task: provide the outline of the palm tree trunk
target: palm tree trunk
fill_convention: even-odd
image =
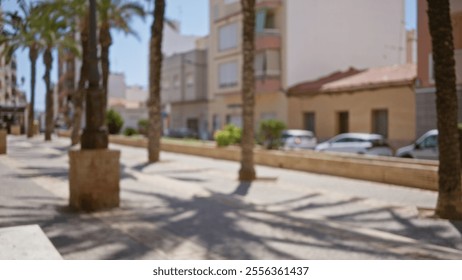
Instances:
[[[82,20],[82,24],[80,32],[80,36],[82,51],[82,64],[80,68],[80,75],[77,89],[74,93],[72,100],[73,100],[74,108],[73,121],[71,139],[71,145],[77,145],[80,141],[80,134],[82,118],[83,106],[85,94],[85,85],[88,78],[89,65],[88,58],[88,41],[89,35],[88,16],[84,16]]]
[[[462,202],[460,162],[457,122],[458,122],[458,102],[456,92],[456,80],[455,71],[454,48],[453,42],[449,0],[427,0],[428,4],[428,9],[429,27],[432,39],[432,43],[434,67],[436,90],[437,124],[439,135],[439,159],[440,161],[438,173],[439,177],[439,192],[437,204],[436,214],[442,218],[455,219],[462,219]]]
[[[148,102],[149,119],[148,136],[148,161],[152,163],[159,161],[160,153],[160,143],[162,124],[160,90],[160,84],[162,65],[162,46],[163,30],[165,6],[165,0],[155,0],[154,17],[154,21],[151,27],[150,54],[150,66],[149,76],[150,94]]]
[[[43,57],[45,68],[44,80],[46,87],[46,118],[45,137],[45,141],[51,141],[51,136],[53,129],[53,90],[51,87],[50,74],[52,66],[52,61],[53,61],[51,48],[49,46],[45,51]]]
[[[38,51],[35,46],[31,46],[29,49],[29,57],[31,64],[31,82],[30,84],[31,88],[30,107],[28,113],[28,126],[27,137],[29,138],[33,137],[34,133],[34,129],[35,101],[35,91],[36,67],[36,63],[38,56]]]
[[[255,96],[254,60],[255,50],[255,0],[241,0],[243,16],[243,54],[244,58],[242,72],[242,77],[243,85],[242,90],[243,112],[243,131],[241,143],[241,167],[239,171],[239,181],[250,181],[255,180],[256,176],[253,157],[254,139],[254,118]]]
[[[109,23],[102,23],[100,29],[99,38],[101,50],[101,57],[102,79],[103,93],[104,97],[103,104],[104,107],[103,110],[106,111],[108,99],[108,81],[110,68],[109,53],[110,46],[112,45],[112,36],[111,38]]]

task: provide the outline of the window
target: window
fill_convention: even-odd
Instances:
[[[433,57],[431,53],[429,55],[428,65],[429,69],[429,81],[430,83],[434,83],[434,66]]]
[[[438,140],[437,135],[434,135],[427,137],[422,143],[420,146],[422,147],[420,148],[434,148],[438,147]]]
[[[314,133],[315,133],[315,113],[313,112],[307,112],[303,114],[304,128],[306,130],[308,130]]]
[[[168,79],[164,79],[163,81],[162,79],[162,87],[164,90],[168,90],[170,87],[170,81]]]
[[[178,76],[179,75],[175,75],[173,78],[173,87],[176,88],[180,87],[180,80]]]
[[[217,20],[219,18],[220,14],[219,11],[220,13],[219,7],[218,5],[214,5],[213,10],[214,20]]]
[[[225,88],[237,86],[238,82],[238,64],[235,60],[234,62],[223,63],[219,65],[219,87],[221,88]]]
[[[271,120],[273,120],[277,118],[277,114],[274,112],[264,112],[260,114],[260,121]]]
[[[186,85],[189,86],[193,86],[194,84],[194,75],[191,73],[187,73],[186,76]]]
[[[347,112],[338,112],[337,116],[338,130],[338,134],[350,132],[349,131],[349,113]]]
[[[255,69],[255,76],[263,78],[269,76],[276,76],[280,75],[280,55],[279,51],[275,50],[268,50],[256,53],[254,65]]]
[[[218,115],[216,114],[214,114],[212,120],[212,127],[214,132],[219,129],[220,129],[220,119]]]
[[[275,11],[272,9],[262,9],[258,11],[257,10],[256,19],[256,31],[259,32],[263,32],[266,30],[272,30],[276,29],[276,18]]]
[[[373,127],[372,128],[372,132],[378,134],[382,135],[384,138],[388,138],[388,110],[384,109],[380,110],[373,110],[372,113],[372,123]]]
[[[222,51],[228,50],[230,49],[237,48],[238,42],[238,23],[236,22],[220,27],[219,30],[219,50]]]

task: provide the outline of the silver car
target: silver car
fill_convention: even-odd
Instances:
[[[336,136],[327,141],[317,145],[314,150],[321,151],[336,152],[351,153],[373,155],[388,156],[392,156],[393,152],[382,135],[377,134],[359,133],[345,133]]]
[[[431,130],[427,132],[419,138],[412,144],[401,148],[397,150],[396,155],[397,157],[410,158],[420,159],[437,160],[439,159],[438,138],[438,130],[434,129],[436,130]]]
[[[317,145],[317,140],[313,132],[306,130],[298,130],[292,129],[294,130],[287,130],[283,131],[282,136],[282,148],[286,150],[295,149],[312,149]]]

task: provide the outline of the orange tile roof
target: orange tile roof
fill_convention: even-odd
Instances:
[[[406,64],[404,65],[399,65],[373,68],[362,70],[351,68],[343,72],[336,72],[316,80],[303,83],[291,87],[287,92],[288,96],[308,96],[317,94],[328,93],[363,90],[375,88],[387,87],[405,85],[412,85],[416,78],[416,64]]]
[[[349,68],[348,70],[343,72],[339,71],[333,73],[326,76],[320,78],[316,80],[300,83],[288,89],[287,94],[290,96],[294,96],[314,94],[318,93],[324,85],[334,81],[360,73],[361,71],[354,68]]]
[[[416,78],[416,64],[406,64],[404,65],[399,65],[375,68],[371,68],[355,75],[334,81],[324,85],[321,89],[322,92],[354,91],[375,88],[387,87],[413,84]]]

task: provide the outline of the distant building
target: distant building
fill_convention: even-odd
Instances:
[[[14,55],[9,63],[4,56],[0,56],[0,126],[5,126],[9,132],[11,125],[19,125],[23,134],[26,127],[26,115],[27,103],[25,93],[19,90],[17,80],[16,69],[17,71],[17,65],[15,56]],[[0,54],[2,50],[0,45]]]
[[[111,73],[109,77],[108,88],[108,109],[112,109],[118,112],[124,120],[124,124],[122,128],[122,131],[127,128],[132,128],[137,129],[139,120],[148,119],[148,113],[146,105],[146,99],[148,95],[147,90],[137,86],[127,86],[125,82],[125,75],[122,73]]]
[[[55,118],[58,123],[70,127],[74,109],[73,110],[72,96],[77,88],[80,75],[81,60],[67,50],[60,50],[58,57],[58,80],[57,87],[58,97],[57,102],[58,114]],[[147,91],[139,87],[134,87],[126,86],[124,73],[112,73],[109,79],[108,86],[109,95],[108,106],[110,107],[115,104],[111,104],[109,99],[113,97],[113,102],[117,103],[119,110],[126,105],[132,109],[135,100],[144,104],[138,106],[145,106],[146,99],[142,99],[148,96]],[[167,56],[191,50],[195,48],[197,36],[184,35],[180,33],[180,26],[179,22],[174,22],[175,29],[166,24],[164,29],[163,48],[163,53]],[[138,114],[139,118],[147,119],[146,109],[139,109],[142,113]],[[129,114],[133,120],[125,123],[132,127],[135,122],[133,116],[137,114]],[[83,115],[82,122],[82,128],[86,119]],[[79,33],[76,33],[74,37],[79,38]],[[125,104],[122,107],[121,102]]]
[[[427,6],[426,0],[418,0],[418,11],[417,15],[418,19],[417,27],[418,33],[418,46],[417,44],[418,53],[416,97],[416,135],[421,135],[427,131],[437,127],[435,95],[436,91],[434,78],[432,52],[431,38],[428,25]],[[450,8],[453,30],[454,47],[455,51],[454,56],[456,64],[457,92],[459,103],[459,122],[462,122],[462,1],[458,0],[450,0]]]
[[[414,84],[416,76],[416,66],[412,64],[374,68],[363,70],[350,69],[346,71],[334,73],[316,80],[308,81],[294,86],[288,89],[289,105],[289,127],[313,131],[319,140],[325,140],[341,133],[353,132],[376,133],[385,136],[394,148],[398,148],[409,143],[415,139],[415,101]]]
[[[267,119],[278,119],[288,123],[288,105],[285,90],[304,81],[317,79],[340,69],[346,69],[351,66],[360,69],[405,63],[405,44],[406,38],[404,22],[404,0],[392,0],[388,1],[376,0],[257,0],[256,6],[255,73],[256,94],[255,127],[261,121]],[[242,122],[242,100],[241,96],[242,86],[241,82],[243,58],[242,51],[242,16],[240,0],[210,0],[209,90],[209,95],[213,103],[209,115],[209,123],[213,124],[213,129],[219,129],[228,122],[241,126]]]

